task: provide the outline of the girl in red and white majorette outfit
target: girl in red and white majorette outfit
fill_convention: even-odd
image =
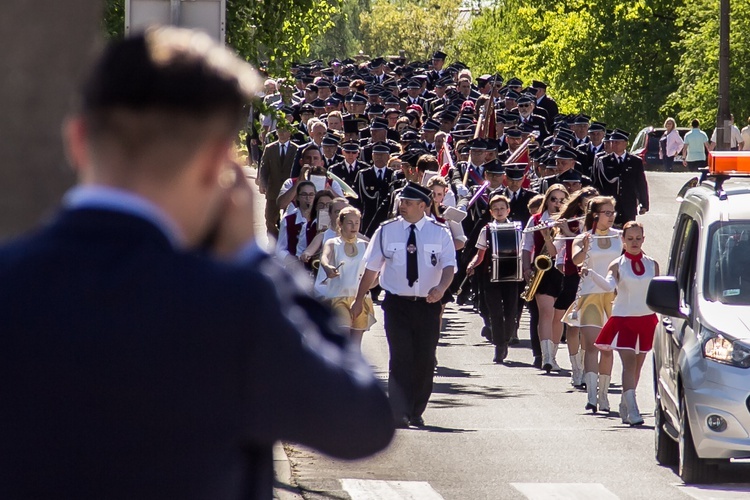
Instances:
[[[614,293],[604,291],[594,283],[587,271],[592,270],[602,275],[606,274],[609,264],[621,254],[620,232],[612,227],[616,216],[614,198],[605,196],[597,196],[589,200],[585,222],[586,231],[574,240],[572,255],[573,264],[582,266],[579,294],[565,316],[566,323],[580,327],[585,348],[584,361],[584,381],[586,385],[588,400],[585,408],[594,412],[600,411],[606,413],[610,411],[608,396],[614,355],[609,351],[600,351],[595,348],[594,344],[602,328],[610,316]]]
[[[596,284],[606,291],[617,291],[612,310],[612,315],[602,329],[595,343],[596,347],[604,351],[617,349],[623,365],[622,384],[623,394],[620,405],[620,415],[623,422],[632,425],[639,425],[644,423],[637,406],[635,392],[646,355],[652,348],[657,317],[646,305],[646,297],[649,284],[652,278],[659,275],[658,262],[642,253],[642,245],[645,238],[643,226],[639,222],[631,221],[624,225],[622,237],[625,249],[625,253],[610,264],[606,278],[595,272],[589,271]]]

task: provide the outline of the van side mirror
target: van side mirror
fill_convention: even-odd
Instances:
[[[683,315],[680,310],[680,292],[678,283],[676,277],[672,276],[658,276],[651,279],[647,292],[646,303],[651,310],[662,315],[674,317],[682,317]]]

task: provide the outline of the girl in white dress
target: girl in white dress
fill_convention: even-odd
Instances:
[[[339,235],[338,221],[338,217],[341,210],[349,205],[348,199],[342,197],[338,197],[333,199],[328,208],[329,219],[329,224],[325,231],[318,233],[301,255],[300,259],[304,262],[309,262],[316,255],[320,253],[325,242]],[[319,298],[325,297],[325,289],[326,285],[323,283],[326,277],[325,273],[318,269],[315,275],[313,287],[314,294]]]
[[[596,340],[595,346],[604,351],[618,350],[623,365],[622,382],[623,396],[620,405],[620,416],[623,422],[632,425],[643,425],[643,419],[638,410],[635,393],[647,352],[652,349],[657,317],[647,306],[646,299],[649,284],[652,278],[659,275],[659,266],[655,260],[643,254],[641,247],[645,238],[642,224],[632,221],[625,224],[622,237],[626,252],[610,264],[606,278],[593,271],[589,272],[603,291],[617,291],[612,310],[612,314]]]
[[[363,258],[368,241],[358,235],[361,222],[361,213],[355,207],[346,207],[339,213],[338,224],[340,235],[327,241],[324,245],[321,257],[320,270],[326,275],[325,298],[330,304],[343,326],[349,329],[350,336],[356,345],[360,346],[363,333],[375,323],[373,304],[369,295],[365,299],[362,313],[355,318],[351,317],[351,306],[356,296],[360,280],[364,272],[366,263]]]
[[[602,275],[606,274],[609,264],[621,254],[620,231],[612,228],[616,216],[614,197],[596,196],[589,201],[585,222],[586,231],[574,240],[572,254],[573,264],[583,267],[578,299],[570,306],[565,320],[580,325],[585,350],[584,361],[584,380],[588,392],[587,410],[609,412],[608,392],[613,362],[613,355],[611,351],[599,351],[593,346],[597,336],[611,314],[614,291],[605,292],[595,284],[587,270],[593,270]]]

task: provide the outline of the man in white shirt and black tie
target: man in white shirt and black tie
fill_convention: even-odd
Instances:
[[[387,292],[383,304],[384,324],[390,352],[389,375],[389,396],[397,427],[405,428],[410,425],[420,427],[425,425],[422,417],[432,391],[435,355],[440,329],[441,300],[452,281],[456,267],[455,252],[451,235],[447,227],[425,216],[425,208],[431,201],[431,190],[411,181],[402,191],[399,209],[400,216],[384,223],[376,230],[365,253],[366,269],[360,283],[356,299],[351,309],[353,315],[358,315],[363,307],[363,300],[379,272],[380,286]]]

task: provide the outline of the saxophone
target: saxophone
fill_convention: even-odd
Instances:
[[[527,284],[520,297],[527,302],[531,302],[534,298],[540,283],[545,273],[553,267],[553,262],[549,255],[542,253],[534,258],[534,268],[532,271],[532,275]]]

